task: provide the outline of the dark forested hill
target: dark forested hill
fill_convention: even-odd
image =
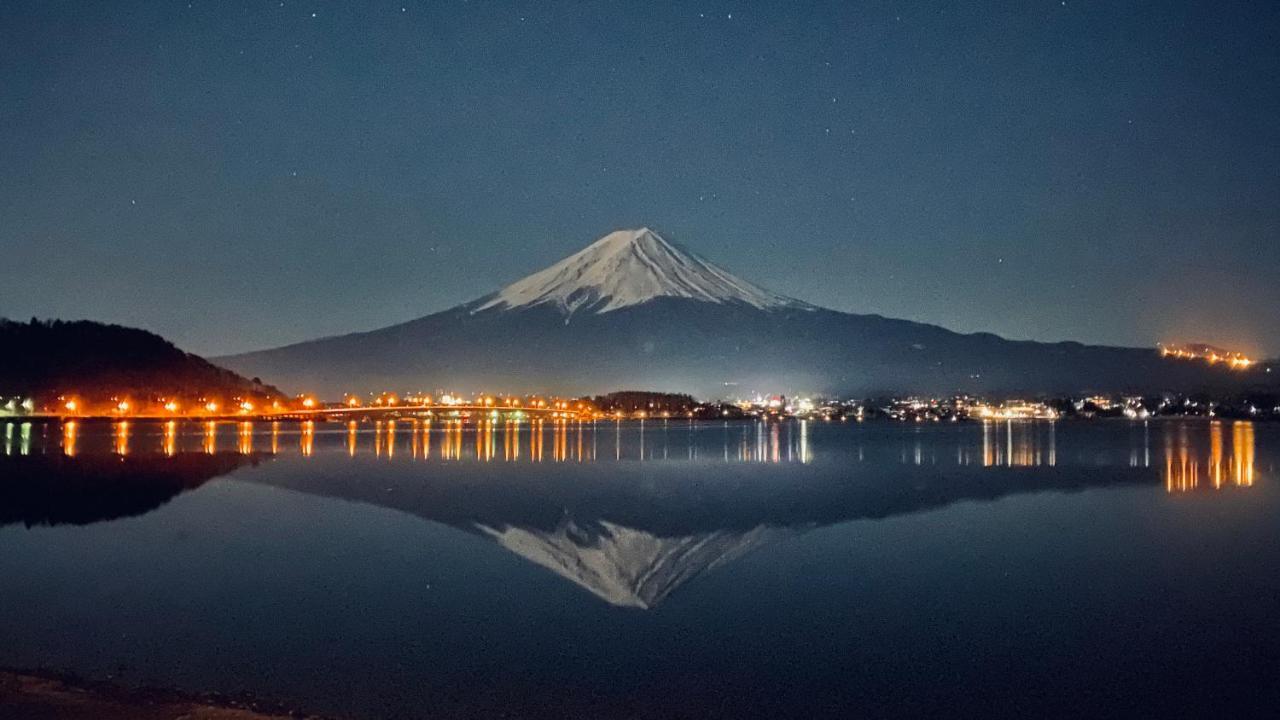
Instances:
[[[34,397],[42,401],[65,394],[88,400],[105,400],[115,396],[192,398],[202,396],[233,397],[271,397],[280,394],[276,389],[257,380],[250,380],[178,348],[160,336],[144,330],[89,321],[42,321],[18,322],[0,319],[0,396]]]

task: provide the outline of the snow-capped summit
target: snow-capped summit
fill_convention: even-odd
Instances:
[[[580,251],[545,269],[524,278],[483,299],[473,312],[494,308],[510,308],[555,305],[568,317],[579,310],[603,313],[662,297],[684,298],[719,304],[739,303],[759,308],[807,307],[802,302],[767,291],[670,242],[648,228],[612,232]]]

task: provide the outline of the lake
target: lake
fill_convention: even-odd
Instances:
[[[669,421],[465,426],[402,420],[396,423],[160,423],[0,424],[0,667],[54,669],[131,685],[255,694],[341,717],[677,718],[1273,716],[1280,686],[1280,426],[1227,421],[941,423],[696,423]]]

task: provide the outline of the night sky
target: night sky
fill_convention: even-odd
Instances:
[[[647,225],[762,286],[818,304],[1024,338],[1150,345],[1159,340],[1207,341],[1280,355],[1280,3],[1094,1],[742,3],[420,2],[5,2],[0,3],[0,315],[99,319],[146,327],[198,353],[220,354],[388,325],[470,300],[569,254],[612,229]]]

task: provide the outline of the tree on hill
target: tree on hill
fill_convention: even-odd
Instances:
[[[643,391],[620,391],[592,398],[592,402],[600,411],[633,413],[639,412],[683,414],[692,411],[699,403],[689,394],[679,394]]]

